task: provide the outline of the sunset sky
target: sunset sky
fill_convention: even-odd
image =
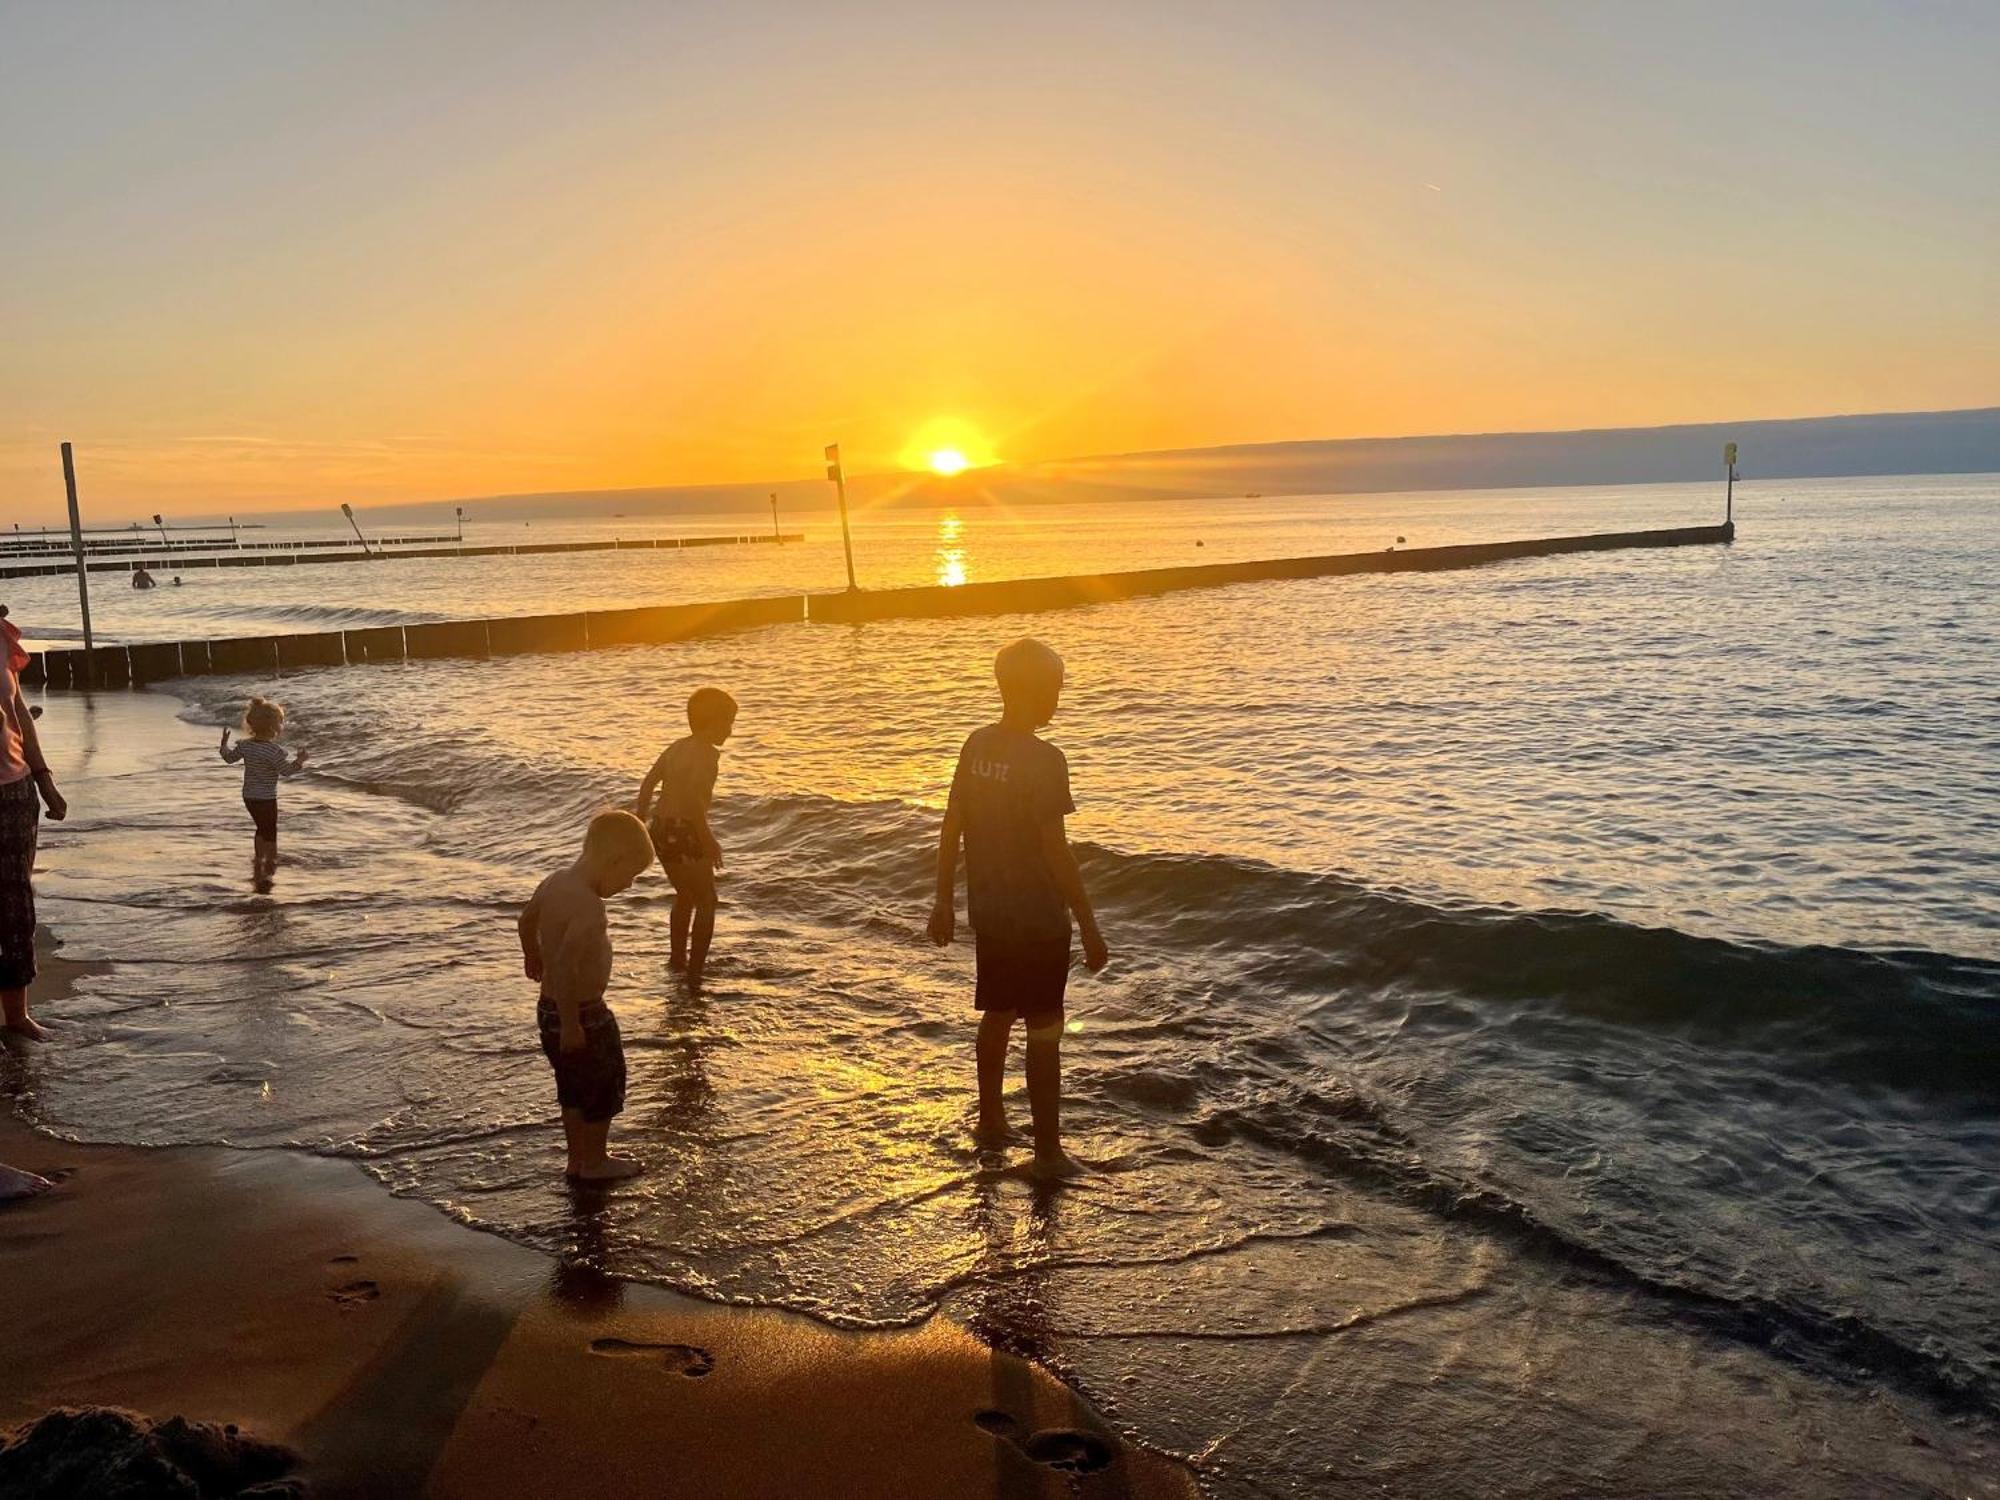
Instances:
[[[48,519],[62,507],[56,443],[74,439],[89,494],[105,506],[191,512],[810,475],[833,439],[855,473],[919,462],[940,446],[980,462],[1289,438],[1568,427],[2000,404],[2000,7],[1985,5],[1038,4],[55,4],[0,0],[0,521]]]

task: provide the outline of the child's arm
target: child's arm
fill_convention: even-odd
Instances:
[[[716,871],[724,868],[724,857],[718,841],[713,834],[708,822],[707,813],[704,808],[698,819],[700,834],[711,865]]]
[[[539,895],[524,906],[517,923],[518,934],[523,955],[525,975],[529,980],[539,982],[543,976],[543,966],[539,940],[540,899]]]
[[[955,929],[956,875],[964,821],[954,798],[947,806],[940,835],[937,863],[936,897],[928,931],[932,941],[941,947],[950,945]]]
[[[558,936],[557,950],[545,963],[546,980],[543,988],[555,1001],[560,1023],[559,1049],[566,1053],[582,1050],[586,1045],[586,1037],[580,1021],[581,1000],[577,956],[578,944],[576,926],[573,921],[564,926]]]
[[[289,777],[303,770],[308,758],[308,752],[302,748],[295,755],[291,761],[281,766],[280,771],[281,776]]]
[[[243,759],[241,748],[230,744],[231,731],[225,726],[221,731],[220,752],[221,759],[227,763],[237,763]]]
[[[1067,839],[1061,816],[1042,823],[1040,831],[1042,850],[1060,893],[1076,920],[1083,946],[1086,965],[1093,973],[1100,970],[1108,963],[1109,953],[1096,921],[1095,914]]]
[[[644,778],[634,802],[634,814],[644,823],[647,819],[655,792],[663,776],[667,754],[663,751]]]

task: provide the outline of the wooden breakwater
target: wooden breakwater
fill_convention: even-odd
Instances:
[[[776,596],[728,601],[212,640],[52,650],[35,655],[21,677],[28,683],[64,687],[131,687],[188,675],[271,674],[332,666],[413,660],[568,652],[624,645],[664,643],[730,631],[806,621],[838,625],[897,618],[938,618],[1060,609],[1234,584],[1364,574],[1462,569],[1518,559],[1597,551],[1721,544],[1735,540],[1734,525],[1709,526],[1249,561],[969,584]]]
[[[416,559],[530,555],[623,550],[670,550],[731,545],[772,544],[803,542],[804,533],[744,534],[555,543],[428,547],[391,545],[388,549],[370,551],[348,543],[348,550],[322,553],[229,551],[215,555],[174,555],[85,561],[89,573],[132,572],[145,565],[171,572],[199,569],[306,565]],[[0,578],[65,575],[74,574],[78,565],[72,560],[60,563],[0,565]]]
[[[85,554],[168,557],[216,552],[283,551],[356,548],[362,545],[355,537],[276,540],[217,537],[176,541],[129,540],[123,535],[110,537],[87,535],[82,539]],[[66,534],[58,540],[38,538],[22,542],[8,541],[8,533],[0,533],[0,558],[74,558],[76,545]],[[455,545],[460,539],[450,534],[427,535],[384,535],[370,538],[370,544],[397,547],[413,545]]]
[[[829,624],[891,618],[943,617],[1056,609],[1247,582],[1307,579],[1354,574],[1459,569],[1515,559],[1595,551],[1716,544],[1734,540],[1734,525],[1708,526],[1234,562],[958,585],[814,594],[808,599],[809,619]]]

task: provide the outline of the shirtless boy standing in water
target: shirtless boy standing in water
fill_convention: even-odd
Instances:
[[[520,915],[518,927],[527,978],[539,982],[538,1025],[543,1049],[554,1070],[567,1150],[566,1176],[575,1181],[602,1182],[633,1176],[643,1169],[638,1160],[606,1152],[609,1124],[623,1106],[627,1071],[617,1023],[604,999],[613,963],[603,899],[625,890],[652,862],[653,848],[644,826],[629,813],[609,810],[593,818],[577,861],[543,881]]]
[[[1089,970],[1102,970],[1109,956],[1064,832],[1064,816],[1075,811],[1064,753],[1035,734],[1056,712],[1064,679],[1062,659],[1044,643],[1026,637],[1001,650],[994,664],[1004,711],[999,722],[973,732],[963,746],[952,785],[938,850],[936,899],[928,933],[940,947],[951,943],[955,926],[956,872],[960,839],[964,839],[969,909],[976,940],[975,1008],[982,1014],[976,1045],[980,1142],[997,1148],[1008,1138],[1002,1094],[1010,1033],[1017,1015],[1026,1029],[1026,1075],[1034,1129],[1033,1176],[1046,1179],[1074,1175],[1079,1169],[1063,1151],[1060,1134],[1060,1048],[1073,916]]]
[[[723,854],[708,824],[708,814],[718,773],[720,750],[732,733],[739,706],[728,693],[713,687],[699,689],[689,697],[686,711],[690,732],[663,751],[643,780],[633,806],[636,816],[647,824],[659,858],[675,890],[671,921],[670,968],[685,969],[690,990],[700,985],[712,937],[717,903],[715,874],[723,865]]]

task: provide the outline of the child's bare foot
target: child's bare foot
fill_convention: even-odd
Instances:
[[[8,1019],[0,1029],[36,1041],[45,1041],[51,1039],[52,1033],[31,1017],[24,1015],[16,1019]]]
[[[1004,1119],[996,1120],[982,1120],[972,1130],[972,1138],[976,1146],[982,1149],[1000,1149],[1008,1145],[1013,1138],[1013,1134]]]
[[[1037,1182],[1051,1182],[1069,1180],[1085,1175],[1087,1169],[1060,1149],[1052,1153],[1037,1152],[1030,1162],[1023,1164],[1023,1174]]]
[[[573,1181],[593,1183],[616,1181],[640,1175],[644,1170],[644,1164],[633,1158],[612,1154],[607,1156],[600,1162],[580,1167],[573,1167],[565,1174]]]

